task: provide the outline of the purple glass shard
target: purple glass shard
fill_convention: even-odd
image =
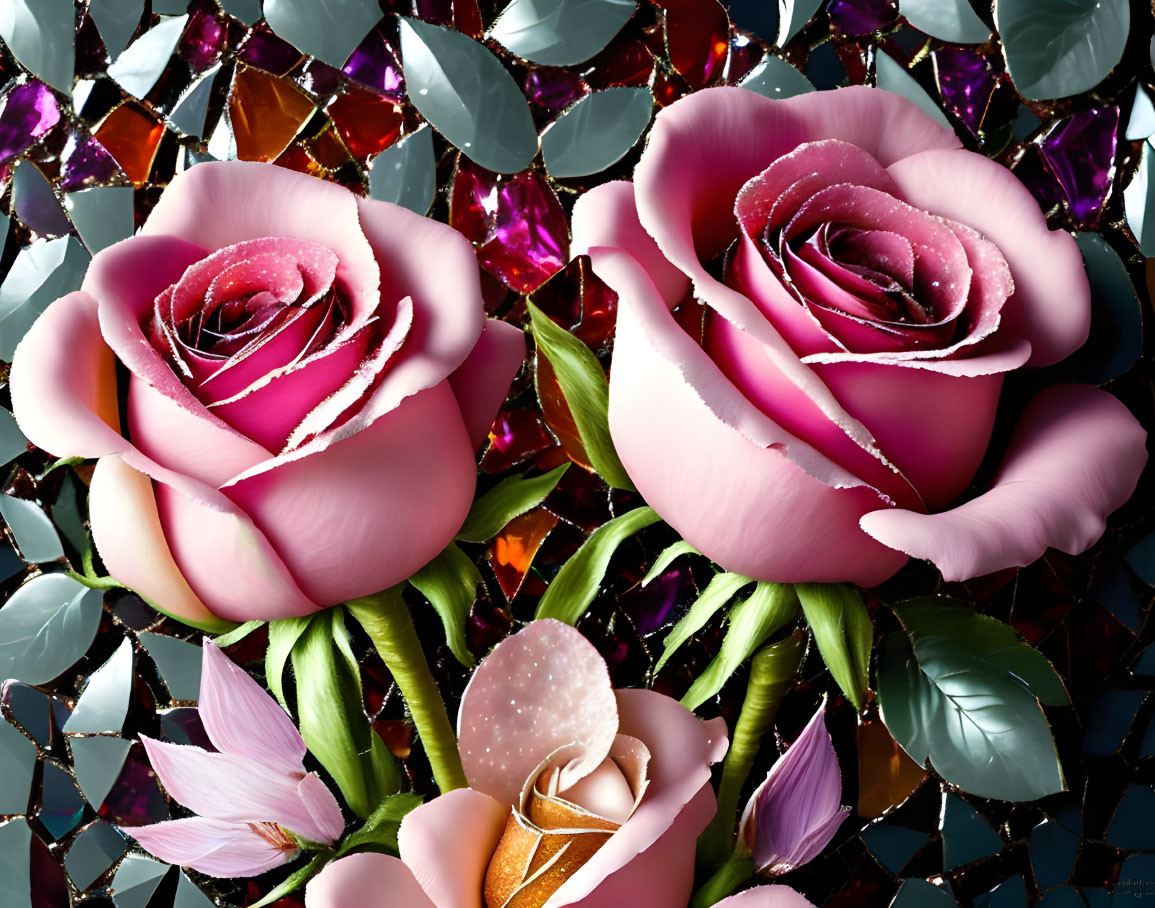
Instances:
[[[143,746],[135,741],[113,787],[98,811],[99,817],[123,827],[141,826],[161,821],[168,818],[168,803],[160,789],[154,772],[144,753]]]
[[[263,27],[256,27],[251,32],[248,39],[238,53],[239,60],[277,76],[285,76],[304,56],[295,48]]]
[[[588,87],[578,75],[569,69],[542,66],[531,70],[526,78],[524,87],[525,93],[533,105],[550,114],[558,113],[589,92]]]
[[[6,161],[21,153],[49,131],[60,119],[60,109],[55,97],[47,86],[35,79],[14,87],[7,95],[0,116],[0,162]]]
[[[554,192],[539,173],[528,171],[512,177],[499,188],[497,209],[494,218],[494,239],[479,249],[479,258],[484,266],[519,294],[532,292],[553,274],[562,269],[568,259],[568,228],[563,210]]]
[[[894,3],[889,0],[832,0],[828,6],[831,23],[839,33],[848,36],[856,36],[870,34],[893,22],[897,15]]]
[[[374,90],[398,99],[402,98],[403,88],[401,72],[393,53],[380,29],[375,27],[352,53],[342,70],[348,77]]]
[[[1093,226],[1110,190],[1114,174],[1120,109],[1113,105],[1083,111],[1062,119],[1049,130],[1040,146],[1041,153],[1057,179],[1067,199],[1071,220],[1076,227]]]
[[[1047,212],[1063,201],[1063,191],[1056,178],[1037,146],[1031,145],[1026,148],[1022,157],[1012,168],[1013,173],[1030,191],[1039,203],[1043,211]]]
[[[197,10],[192,14],[180,42],[179,49],[180,56],[189,63],[195,72],[200,72],[206,69],[219,59],[227,42],[227,30],[224,22],[217,16],[202,10]]]
[[[60,187],[63,192],[69,192],[89,186],[107,183],[118,173],[118,167],[114,159],[94,137],[89,136],[82,139],[74,132],[69,137],[62,153],[62,177]]]
[[[975,136],[979,133],[985,115],[998,81],[998,75],[990,60],[980,52],[969,48],[938,48],[932,55],[940,94],[947,109]]]

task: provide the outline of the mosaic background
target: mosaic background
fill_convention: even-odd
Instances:
[[[138,228],[173,174],[212,157],[267,161],[422,211],[453,225],[476,244],[489,313],[525,325],[527,297],[609,363],[616,299],[580,259],[568,264],[568,210],[586,187],[632,174],[652,112],[701,87],[742,82],[772,97],[875,81],[935,111],[969,147],[1014,168],[1056,226],[1076,230],[1095,288],[1093,338],[1081,354],[1040,376],[1013,376],[1002,399],[1001,434],[1037,385],[1068,379],[1104,383],[1153,429],[1151,289],[1155,226],[1144,223],[1155,120],[1151,8],[1134,1],[1121,60],[1095,88],[1049,103],[1019,96],[989,8],[977,3],[950,42],[918,30],[887,0],[781,3],[783,18],[768,0],[640,0],[568,35],[590,52],[575,64],[563,49],[533,55],[557,64],[530,63],[499,44],[501,0],[381,0],[380,7],[333,0],[157,0],[3,0],[0,4],[0,220],[0,380],[22,333],[49,302],[78,285],[91,254]],[[782,879],[820,905],[1120,906],[1155,903],[1155,622],[1151,622],[1155,557],[1150,471],[1097,547],[1078,559],[1052,552],[1033,566],[947,589],[929,566],[913,564],[868,597],[881,635],[897,625],[879,603],[942,590],[1006,621],[1050,659],[1071,691],[1072,706],[1048,709],[1070,791],[1028,805],[988,802],[952,790],[902,755],[871,708],[860,726],[850,705],[833,695],[829,716],[853,813],[822,857]],[[155,862],[116,830],[165,819],[172,810],[143,756],[138,734],[208,746],[195,712],[201,637],[120,588],[78,594],[53,620],[50,638],[0,640],[3,719],[0,723],[0,907],[250,905],[284,877],[283,870],[249,882],[212,880]],[[605,587],[579,626],[606,656],[617,686],[646,684],[678,697],[717,651],[723,628],[717,617],[654,676],[665,633],[713,574],[704,557],[679,558],[644,590],[638,582],[674,534],[659,523],[619,547]],[[482,571],[485,593],[471,608],[466,642],[480,656],[532,612],[548,581],[591,531],[642,502],[573,467],[542,505],[511,522],[490,544],[464,546]],[[37,574],[58,586],[91,555],[84,510],[90,464],[59,464],[25,443],[6,408],[0,411],[1,513],[0,590],[6,600]],[[587,459],[551,368],[531,353],[489,435],[479,491],[507,476]],[[445,135],[473,134],[475,156],[501,168],[497,138],[516,150],[529,134],[517,104],[433,129],[439,97],[410,98],[405,75],[435,82],[476,59],[421,22],[452,26],[502,66],[525,101],[544,150],[502,177],[460,154]],[[359,638],[366,712],[421,794],[435,790],[388,674],[366,639]],[[779,717],[778,734],[792,740],[831,684],[813,649]],[[450,654],[434,612],[417,596],[412,607],[453,714],[468,673]],[[746,681],[742,670],[699,713],[736,718]],[[1101,50],[1089,38],[1073,60],[1055,51],[1053,78],[1076,79]],[[259,676],[267,637],[262,628],[226,651]],[[400,58],[403,40],[422,38],[423,72]],[[933,32],[932,3],[911,1],[903,12]],[[1086,15],[1124,15],[1127,4],[1066,4]],[[766,746],[751,782],[773,762]]]

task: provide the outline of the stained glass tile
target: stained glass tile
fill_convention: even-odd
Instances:
[[[75,886],[82,891],[87,889],[109,869],[124,853],[128,845],[124,838],[110,825],[99,820],[81,831],[70,845],[65,856],[65,866],[69,876]]]
[[[290,82],[253,68],[239,67],[235,79],[229,102],[230,123],[236,143],[237,155],[241,160],[272,161],[281,154],[313,114],[315,108],[312,102]]]
[[[120,106],[108,115],[94,133],[95,139],[115,160],[130,181],[139,186],[146,182],[165,130],[164,125],[153,117],[138,104],[130,102]]]

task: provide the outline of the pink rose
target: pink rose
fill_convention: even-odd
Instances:
[[[485,435],[525,351],[520,330],[485,318],[474,251],[456,231],[393,205],[357,197],[342,187],[266,164],[204,163],[175,178],[138,234],[95,255],[81,289],[51,304],[17,349],[10,377],[15,414],[29,440],[56,455],[98,458],[89,497],[94,541],[111,575],[172,614],[199,623],[301,615],[396,584],[430,561],[452,538],[470,507],[475,485],[474,449]],[[117,369],[125,367],[126,424],[119,423]]]
[[[701,91],[660,113],[631,183],[610,183],[585,194],[574,209],[574,252],[590,251],[596,272],[620,294],[610,385],[610,433],[628,473],[648,502],[693,545],[729,570],[764,580],[878,583],[895,573],[910,556],[933,560],[947,579],[963,579],[1035,560],[1049,546],[1078,554],[1100,537],[1106,516],[1129,498],[1145,460],[1144,432],[1119,400],[1092,387],[1050,387],[1027,406],[989,490],[958,505],[987,451],[1005,372],[1058,362],[1085,342],[1090,316],[1088,283],[1078,249],[1068,233],[1049,231],[1033,197],[1005,167],[961,148],[958,139],[905,99],[878,89],[856,87],[773,101],[736,87]]]
[[[687,904],[692,885],[696,839],[716,811],[709,766],[723,757],[727,744],[723,719],[703,722],[671,698],[646,690],[613,690],[603,658],[576,629],[547,618],[500,643],[478,667],[463,697],[458,725],[459,744],[469,787],[445,793],[405,816],[398,837],[401,860],[378,855],[358,855],[335,862],[308,887],[309,908],[364,908],[394,904],[422,908],[558,908],[571,905],[583,908],[671,908]]]

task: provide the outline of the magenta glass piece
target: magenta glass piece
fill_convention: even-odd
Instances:
[[[894,21],[897,12],[891,0],[831,0],[827,8],[832,24],[839,33],[849,36],[866,35],[878,30]]]
[[[49,131],[60,119],[60,109],[55,97],[47,86],[35,79],[14,87],[7,95],[0,116],[0,162],[8,160],[21,153]]]
[[[400,68],[393,53],[380,29],[375,27],[355,49],[342,69],[346,76],[374,90],[398,99],[403,95],[403,82]]]
[[[335,93],[340,84],[340,72],[322,61],[314,59],[305,65],[300,73],[294,77],[296,82],[307,91],[319,97],[327,97]]]
[[[219,59],[227,42],[227,30],[224,23],[216,16],[202,10],[197,10],[191,16],[180,42],[179,49],[180,56],[197,72],[203,71]]]
[[[432,24],[453,26],[453,0],[416,0],[415,7],[417,17]]]
[[[118,166],[112,157],[94,137],[88,136],[81,141],[74,132],[68,139],[62,155],[62,178],[60,186],[62,191],[69,192],[90,185],[107,183],[118,171]]]
[[[286,75],[304,56],[295,48],[266,29],[259,27],[253,29],[244,45],[238,53],[238,57],[243,62],[276,75]]]
[[[695,588],[688,567],[668,569],[644,587],[639,585],[621,596],[620,603],[633,620],[636,631],[643,636],[662,628],[673,616],[675,607],[680,603],[684,604],[693,600]]]
[[[550,114],[558,113],[588,93],[589,89],[585,82],[572,70],[545,66],[532,69],[527,76],[524,85],[525,94],[533,105]]]
[[[1042,156],[1059,183],[1067,200],[1072,222],[1077,226],[1092,226],[1109,193],[1114,173],[1119,117],[1118,107],[1112,106],[1084,110],[1063,119],[1052,127],[1043,139],[1040,148]]]
[[[28,897],[32,908],[69,908],[70,902],[68,883],[57,859],[37,835],[33,835],[30,844],[30,879],[33,883]]]
[[[933,52],[936,76],[941,97],[948,111],[956,117],[973,134],[978,134],[997,84],[998,74],[989,59],[978,51],[968,48],[939,48]]]

